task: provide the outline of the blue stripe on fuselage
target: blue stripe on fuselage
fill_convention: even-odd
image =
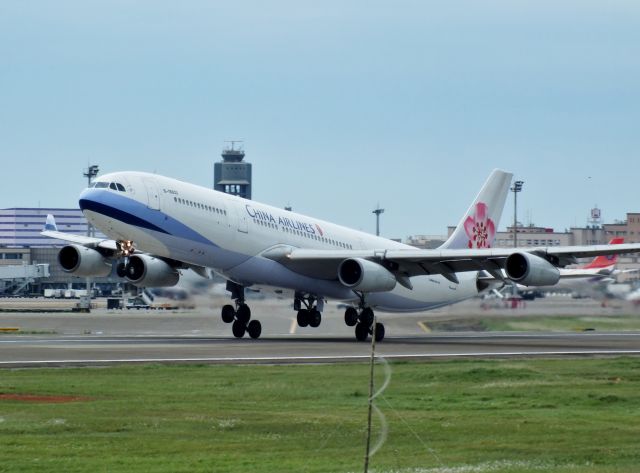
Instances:
[[[191,228],[165,213],[159,210],[150,209],[144,204],[128,197],[108,190],[96,189],[87,189],[80,195],[79,205],[81,210],[90,210],[130,225],[143,228],[208,245],[218,246]]]

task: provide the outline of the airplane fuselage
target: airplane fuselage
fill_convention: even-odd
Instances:
[[[137,250],[197,266],[211,268],[228,279],[245,286],[283,288],[338,300],[357,301],[357,295],[338,281],[336,274],[327,274],[325,278],[313,278],[298,273],[262,255],[269,250],[281,246],[296,248],[336,250],[365,250],[413,249],[411,246],[282,209],[158,175],[136,172],[121,172],[102,176],[96,186],[85,190],[80,197],[80,206],[88,220],[111,239],[134,241]],[[460,273],[457,284],[439,275],[415,276],[411,278],[412,291],[398,284],[392,291],[372,293],[366,297],[370,305],[384,311],[410,311],[427,310],[472,297],[477,294],[477,271]]]

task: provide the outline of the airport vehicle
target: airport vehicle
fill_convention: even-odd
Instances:
[[[58,260],[65,271],[78,276],[105,276],[115,261],[119,274],[135,285],[146,287],[173,286],[179,281],[179,269],[189,268],[206,277],[210,267],[227,280],[227,288],[236,304],[222,306],[221,319],[231,324],[234,336],[258,338],[262,330],[261,323],[253,318],[245,297],[245,287],[259,287],[291,290],[299,326],[318,327],[326,298],[350,303],[344,314],[345,324],[355,328],[356,340],[366,340],[373,332],[380,341],[386,333],[381,322],[374,327],[374,309],[391,312],[427,310],[461,301],[508,280],[529,286],[552,285],[560,279],[559,267],[574,263],[576,258],[640,251],[640,244],[510,249],[493,249],[492,244],[513,175],[500,170],[494,170],[448,240],[437,250],[423,250],[310,217],[162,176],[139,172],[117,172],[100,176],[80,196],[78,204],[89,221],[111,239],[107,240],[58,232],[53,217],[48,216],[43,235],[69,242],[59,253]]]

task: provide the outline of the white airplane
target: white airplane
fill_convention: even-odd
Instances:
[[[83,237],[57,231],[53,217],[49,216],[42,235],[71,242],[59,252],[58,260],[66,272],[83,277],[109,275],[113,261],[118,261],[118,273],[135,285],[146,287],[172,286],[179,282],[179,269],[190,268],[204,276],[212,269],[227,279],[227,288],[236,304],[222,307],[222,319],[232,325],[234,336],[258,338],[261,333],[261,322],[251,319],[251,311],[245,300],[245,287],[271,287],[293,291],[294,305],[300,326],[318,327],[326,298],[350,303],[344,314],[345,324],[355,327],[356,340],[365,340],[373,333],[374,309],[391,312],[428,310],[467,299],[494,285],[504,283],[505,278],[524,285],[553,285],[560,279],[559,267],[574,263],[576,258],[640,251],[640,244],[512,249],[493,249],[492,245],[513,174],[494,170],[448,240],[437,250],[424,250],[317,219],[162,176],[138,172],[120,172],[103,175],[80,194],[79,205],[87,219],[110,239]],[[383,340],[385,333],[383,324],[375,325],[375,338]]]

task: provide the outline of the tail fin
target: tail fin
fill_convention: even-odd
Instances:
[[[445,249],[480,248],[488,248],[493,246],[495,235],[508,193],[513,174],[498,169],[494,169],[470,207],[449,238],[440,248]]]
[[[598,256],[592,261],[588,264],[581,269],[595,269],[606,268],[615,265],[617,262],[618,254],[603,256]],[[609,243],[610,245],[617,244],[621,244],[625,241],[623,237],[617,237],[611,239]]]
[[[44,228],[45,231],[57,231],[57,227],[54,216],[51,214],[47,214],[46,220]]]

